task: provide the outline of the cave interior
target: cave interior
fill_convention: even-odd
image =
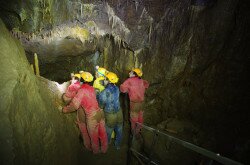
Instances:
[[[0,154],[0,164],[104,164],[144,164],[153,161],[159,164],[200,164],[211,164],[211,159],[195,152],[177,143],[171,138],[155,132],[156,130],[200,147],[219,155],[243,164],[249,164],[250,146],[250,114],[249,110],[250,92],[249,88],[250,46],[250,17],[249,2],[245,0],[71,0],[12,0],[6,1],[0,0],[0,101],[0,141],[1,145]],[[143,72],[142,78],[148,81],[150,85],[145,94],[144,119],[144,124],[155,130],[142,129],[142,139],[131,141],[128,98],[126,94],[120,93],[120,102],[124,117],[124,126],[122,146],[118,151],[110,144],[107,153],[95,155],[85,149],[78,129],[75,123],[76,113],[63,114],[58,110],[58,106],[65,106],[61,99],[70,79],[70,74],[83,70],[94,74],[97,65],[117,74],[119,78],[117,86],[121,85],[128,77],[129,72],[134,68],[141,68]],[[130,152],[131,145],[151,161]],[[220,164],[214,160],[213,164]]]

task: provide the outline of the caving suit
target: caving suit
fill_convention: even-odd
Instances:
[[[116,85],[112,84],[108,84],[105,89],[105,90],[102,91],[99,96],[100,106],[105,109],[104,110],[105,115],[106,129],[108,137],[108,141],[110,142],[111,141],[111,137],[113,130],[115,133],[115,142],[114,142],[117,149],[120,148],[121,140],[122,140],[123,120],[123,115],[122,111],[120,107],[120,103],[119,98],[120,93],[119,89]]]
[[[145,80],[142,79],[138,77],[130,77],[132,78],[128,78],[120,87],[121,92],[125,93],[127,92],[129,96],[130,102],[130,114],[131,130],[133,134],[135,131],[136,135],[140,130],[141,128],[142,127],[138,125],[136,131],[135,128],[135,123],[137,122],[143,124],[143,105],[144,99],[145,89],[149,87],[149,83]]]
[[[104,82],[104,77],[103,76],[96,78],[96,79],[93,84],[94,89],[95,88],[97,100],[99,104],[99,96],[100,92],[101,92],[105,89]]]
[[[95,91],[93,87],[86,83],[84,83],[78,91],[78,92],[72,101],[72,107],[73,105],[75,109],[77,109],[81,107],[84,109],[86,116],[86,120],[88,132],[91,140],[91,144],[93,153],[98,153],[99,151],[99,140],[100,138],[101,146],[101,152],[106,153],[108,141],[105,127],[105,123],[103,111],[99,108],[98,103],[96,99],[96,96]]]
[[[68,86],[68,89],[67,87],[65,94],[63,95],[71,99],[74,97],[75,97],[76,94],[78,90],[79,90],[81,86],[80,81],[76,81],[76,82]]]
[[[87,129],[86,122],[86,116],[84,111],[83,108],[79,108],[78,110],[77,108],[77,123],[81,133],[81,135],[83,139],[85,148],[89,150],[91,150],[91,146],[90,139]],[[63,96],[63,99],[66,101],[71,101],[76,95],[81,86],[79,81],[76,81],[78,82],[72,84],[67,88],[66,92]],[[65,106],[62,111],[66,113],[75,111],[74,107],[70,104],[71,105]]]

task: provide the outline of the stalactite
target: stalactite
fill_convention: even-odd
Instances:
[[[125,42],[122,41],[122,44],[123,48],[126,48]]]
[[[39,63],[37,54],[35,52],[34,57],[35,67],[37,77],[38,76],[40,76]]]
[[[44,21],[45,14],[44,10],[42,10],[42,18]]]
[[[134,65],[135,67],[139,67],[139,64],[138,55],[142,50],[143,49],[139,49],[135,51],[134,52],[133,56],[134,54]]]
[[[94,32],[96,32],[97,44],[98,45],[100,37],[99,35],[99,31],[98,27],[96,27],[96,31]]]
[[[80,7],[81,15],[81,19],[82,17],[82,2]]]
[[[127,49],[124,49],[124,55],[126,56],[127,53]]]
[[[139,4],[137,0],[135,0],[135,6],[136,12]]]
[[[117,27],[119,30],[120,31],[124,31],[125,35],[126,35],[131,32],[130,31],[127,27],[126,27],[124,23],[119,17],[115,15],[115,13],[112,8],[107,4],[109,3],[106,3],[106,10],[108,15],[109,25],[109,27],[110,25],[113,31],[113,28]]]
[[[109,27],[111,25],[112,17],[108,17],[109,23]]]
[[[122,40],[121,39],[118,40],[118,43],[119,51],[121,46]]]
[[[136,69],[138,66],[138,58],[136,53],[134,51],[134,65]]]
[[[35,37],[35,34],[33,32],[32,34],[32,38],[34,41]]]
[[[122,42],[121,38],[117,35],[114,34],[114,38],[115,44],[117,44],[119,49],[120,49],[121,43]]]
[[[116,23],[116,21],[115,17],[112,16],[112,24],[111,28],[113,29]]]
[[[134,67],[134,63],[135,65],[134,60],[134,52],[133,51],[129,51],[128,54],[128,63],[126,64],[128,69],[132,69],[130,68]]]
[[[104,50],[103,54],[104,58],[104,67],[107,67],[108,65],[108,48],[105,47]]]
[[[149,42],[150,42],[152,30],[152,24],[150,24],[148,37]]]

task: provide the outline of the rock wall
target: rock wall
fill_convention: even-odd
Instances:
[[[152,91],[147,98],[154,96],[152,104],[148,108],[145,115],[148,116],[147,122],[151,123],[170,118],[174,118],[177,120],[188,120],[189,122],[198,124],[199,128],[198,133],[193,135],[193,142],[200,146],[211,149],[233,159],[244,162],[249,161],[245,153],[249,151],[249,136],[246,132],[249,128],[249,113],[248,109],[249,91],[249,83],[247,80],[249,69],[249,59],[247,54],[249,54],[249,31],[250,21],[248,16],[249,14],[245,7],[250,5],[245,1],[218,1],[210,6],[180,5],[185,2],[176,2],[171,3],[165,8],[166,16],[162,17],[162,22],[152,37],[154,41],[152,47],[149,51],[146,61],[146,65],[143,66],[145,73],[154,73],[144,75],[153,82],[161,82],[161,85],[153,87]],[[195,142],[196,137],[199,140]],[[157,118],[161,115],[161,119]],[[154,112],[157,108],[157,113]]]
[[[0,75],[1,79],[0,84],[0,119],[1,123],[0,130],[0,142],[1,146],[0,151],[0,164],[76,164],[78,160],[78,156],[80,148],[78,137],[79,134],[77,128],[74,123],[75,115],[65,115],[60,113],[55,107],[55,101],[57,96],[52,96],[49,85],[54,84],[48,81],[47,87],[40,79],[34,75],[25,55],[24,50],[18,41],[12,37],[5,27],[2,21],[0,21],[0,59]],[[55,93],[55,87],[53,86],[54,91]]]
[[[247,154],[249,150],[249,113],[248,109],[249,91],[248,79],[249,63],[249,30],[250,25],[249,14],[249,3],[245,0],[198,0],[167,0],[123,1],[119,0],[99,1],[35,1],[26,1],[14,5],[15,1],[8,6],[5,2],[0,5],[6,8],[1,12],[10,28],[19,27],[19,29],[12,30],[12,34],[21,40],[26,52],[29,62],[33,63],[33,54],[37,52],[40,60],[41,74],[50,79],[62,82],[68,79],[69,73],[81,70],[87,70],[93,73],[95,65],[105,66],[109,70],[116,72],[120,78],[119,85],[127,76],[129,70],[133,67],[141,67],[144,73],[143,77],[149,81],[151,85],[146,94],[145,123],[152,126],[157,126],[163,130],[171,130],[173,123],[184,123],[188,122],[198,127],[195,133],[188,129],[187,133],[193,132],[190,139],[186,133],[178,133],[178,134],[196,144],[241,162],[248,162]],[[24,13],[31,14],[26,17]],[[37,19],[30,19],[36,16]]]

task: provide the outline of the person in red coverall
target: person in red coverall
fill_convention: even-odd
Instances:
[[[83,139],[85,148],[89,150],[93,150],[91,148],[90,138],[87,130],[86,121],[86,116],[84,111],[83,108],[79,108],[78,110],[77,108],[77,123],[81,133],[81,135]],[[72,77],[71,84],[67,89],[65,93],[63,95],[63,99],[65,103],[69,103],[76,95],[81,86],[80,81],[81,75],[79,74],[73,74]],[[75,110],[72,106],[68,105],[69,106],[64,107],[64,111],[63,112],[67,113],[75,111],[76,109]]]
[[[78,91],[76,95],[72,100],[70,104],[69,103],[70,108],[65,108],[64,107],[63,112],[68,112],[68,109],[76,109],[83,108],[86,115],[86,120],[88,132],[91,140],[91,145],[93,153],[98,153],[99,151],[99,140],[100,138],[101,146],[101,151],[102,153],[106,153],[108,145],[108,141],[105,127],[105,123],[103,110],[99,108],[98,103],[96,99],[95,89],[91,86],[88,84],[93,81],[93,76],[88,72],[83,72],[81,75],[82,79],[83,78],[84,82],[81,87]]]
[[[131,131],[132,133],[137,135],[140,132],[141,126],[139,125],[136,126],[136,122],[143,124],[143,106],[145,90],[146,89],[150,86],[149,85],[148,81],[142,79],[141,77],[143,73],[142,73],[141,69],[135,68],[137,69],[133,69],[129,74],[129,78],[122,83],[120,87],[120,91],[124,93],[128,93],[130,101],[130,113]],[[136,130],[134,129],[137,128]]]
[[[67,92],[63,93],[62,97],[64,102],[67,104],[69,103],[76,94],[81,85],[80,84],[81,75],[79,74],[75,74],[71,73],[71,78],[72,78],[70,82],[70,84],[66,90],[66,91]]]

